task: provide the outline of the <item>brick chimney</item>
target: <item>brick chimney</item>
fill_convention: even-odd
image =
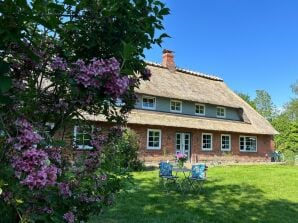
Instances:
[[[176,68],[176,66],[174,60],[174,54],[173,54],[174,52],[170,50],[164,49],[163,51],[162,62],[162,66],[167,67],[171,72],[175,72]]]

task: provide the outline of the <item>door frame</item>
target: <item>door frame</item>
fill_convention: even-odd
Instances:
[[[189,145],[188,154],[187,152],[188,156],[188,160],[190,161],[191,155],[192,145],[191,147],[192,142],[191,137],[191,133],[189,132],[176,132],[175,135],[175,153],[176,155],[179,151],[180,152],[185,154],[185,135],[188,135],[189,137]],[[180,150],[177,150],[177,135],[180,134],[180,142],[181,140],[180,145]],[[184,143],[181,143],[182,142]]]

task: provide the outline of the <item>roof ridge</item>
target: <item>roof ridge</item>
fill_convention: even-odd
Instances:
[[[199,72],[193,71],[187,69],[176,67],[176,70],[180,72],[183,72],[184,73],[193,75],[202,77],[208,79],[219,81],[223,81],[223,79],[218,77],[214,75],[211,75]],[[166,70],[166,67],[162,66],[162,64],[154,62],[149,61],[145,61],[146,64],[157,67],[161,68],[165,68]]]

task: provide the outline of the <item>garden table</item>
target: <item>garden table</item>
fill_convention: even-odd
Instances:
[[[185,186],[186,182],[188,185],[188,180],[190,176],[191,172],[191,169],[184,167],[173,167],[173,169],[172,169],[175,174],[175,175],[177,178],[177,183],[178,183],[180,188],[183,193],[185,192],[183,185],[184,184]],[[182,177],[181,178],[181,174],[179,178],[178,174],[181,173],[182,173]]]

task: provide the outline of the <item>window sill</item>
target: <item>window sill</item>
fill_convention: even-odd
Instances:
[[[76,147],[75,145],[76,150],[93,150],[94,148],[90,146],[77,145]]]
[[[154,148],[150,147],[145,148],[148,150],[161,150],[161,148],[156,148],[152,147]]]
[[[175,113],[182,113],[182,111],[170,110],[170,112]]]
[[[212,147],[211,149],[202,149],[202,151],[208,151],[206,152],[211,151],[212,151]]]
[[[156,107],[152,108],[146,107],[142,107],[142,109],[147,110],[156,110]]]

